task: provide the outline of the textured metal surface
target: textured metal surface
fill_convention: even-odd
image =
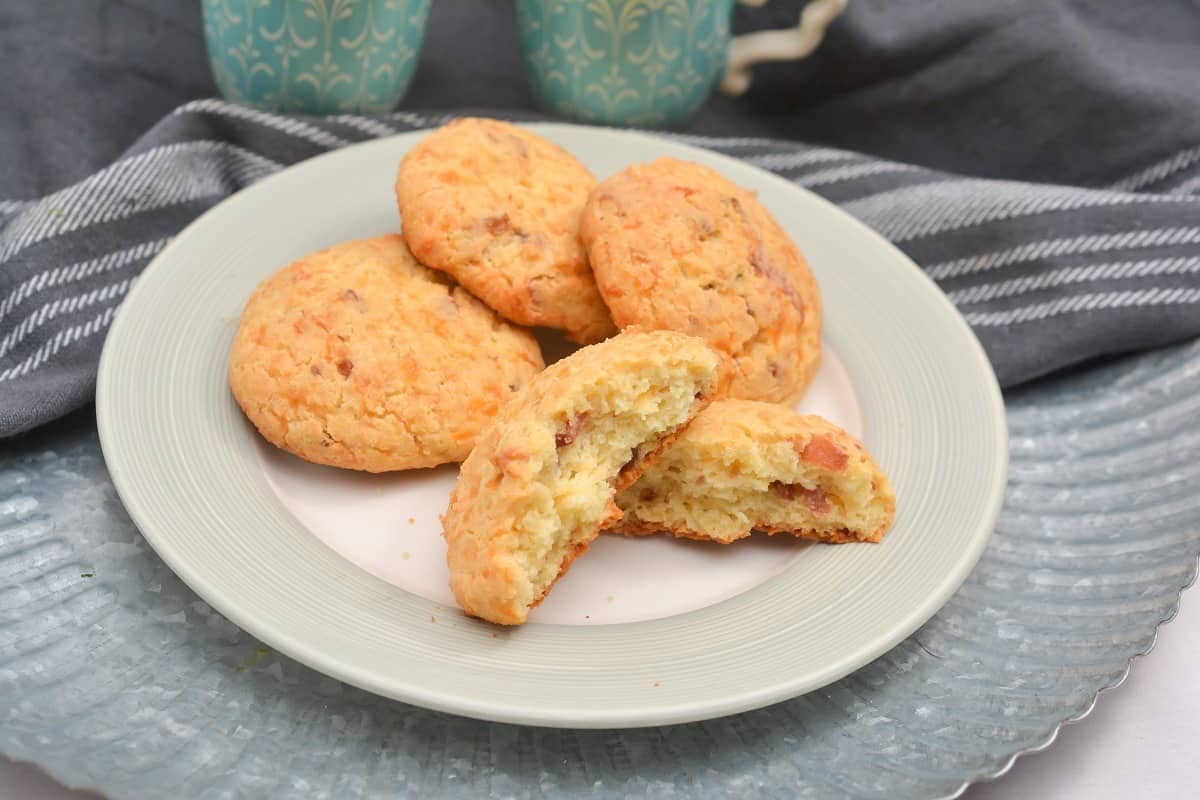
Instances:
[[[1200,537],[1200,345],[1195,343],[1058,380],[1008,397],[1012,455],[1007,501],[993,540],[975,572],[942,612],[902,645],[843,681],[787,703],[721,720],[630,732],[572,732],[476,722],[391,703],[338,683],[269,651],[214,613],[165,568],[131,527],[108,481],[88,419],[6,447],[0,459],[0,749],[13,758],[36,761],[65,783],[99,788],[115,799],[162,795],[215,798],[302,791],[307,797],[497,796],[954,797],[969,781],[1004,771],[1014,755],[1049,743],[1062,722],[1086,713],[1099,691],[1122,680],[1132,656],[1145,652],[1195,573]]]

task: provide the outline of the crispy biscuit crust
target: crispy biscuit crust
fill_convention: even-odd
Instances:
[[[755,196],[711,169],[698,164],[666,158],[630,167],[605,180],[594,190],[583,214],[580,230],[601,293],[619,328],[637,325],[650,329],[669,329],[700,336],[733,358],[735,370],[729,396],[784,403],[796,402],[807,387],[819,364],[822,309],[817,285],[801,253]]]
[[[580,214],[596,179],[568,152],[522,128],[495,120],[468,118],[454,121],[427,136],[403,157],[395,185],[405,240],[420,262],[449,274],[504,317],[520,324],[561,329],[581,345],[598,341],[617,331],[597,290],[578,231]]]
[[[247,301],[229,356],[229,380],[235,399],[261,434],[275,446],[314,463],[373,472],[429,467],[465,459],[481,432],[504,404],[545,365],[533,336],[505,322],[468,293],[415,262],[398,234],[344,243],[305,257],[266,278]]]

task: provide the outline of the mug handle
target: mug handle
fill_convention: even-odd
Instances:
[[[750,88],[751,80],[750,67],[758,62],[773,60],[798,60],[811,54],[820,44],[828,27],[845,9],[848,0],[810,0],[803,9],[799,23],[791,28],[758,32],[735,37],[731,41],[727,69],[719,88],[725,94],[733,96],[741,95]],[[737,0],[746,6],[763,6],[768,0]]]

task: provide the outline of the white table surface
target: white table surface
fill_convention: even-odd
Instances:
[[[1129,798],[1182,798],[1200,795],[1200,677],[1197,673],[1200,646],[1200,592],[1186,592],[1183,607],[1175,620],[1161,629],[1157,645],[1148,657],[1135,660],[1131,675],[1121,687],[1100,697],[1093,712],[1080,723],[1063,728],[1056,742],[1044,752],[1020,758],[1006,776],[994,782],[972,786],[964,796],[967,800],[1076,800],[1125,800]],[[68,790],[35,768],[0,758],[0,800],[95,800],[96,794]]]

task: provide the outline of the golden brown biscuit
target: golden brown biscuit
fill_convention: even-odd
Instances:
[[[458,119],[423,138],[403,159],[395,183],[405,240],[420,262],[449,274],[504,317],[520,324],[563,329],[572,340],[584,344],[599,341],[617,331],[597,290],[578,234],[579,216],[596,181],[584,166],[561,148],[519,127],[491,119]]]
[[[736,369],[729,396],[792,404],[801,397],[819,364],[821,307],[817,286],[800,252],[754,195],[705,166],[666,158],[649,164],[631,166],[600,184],[593,192],[582,217],[581,232],[600,291],[617,325],[674,330],[702,337],[734,359]]]
[[[620,516],[612,498],[621,487],[631,483],[674,434],[721,391],[723,358],[700,339],[671,332],[626,332],[599,344],[584,348],[541,372],[496,418],[463,465],[443,521],[453,593],[466,613],[500,624],[519,625],[578,555],[585,551],[602,526]]]
[[[741,400],[724,400],[710,404],[636,482],[619,494],[616,501],[625,516],[610,529],[627,535],[668,531],[678,536],[727,543],[749,535],[754,530],[790,534],[826,542],[879,541],[892,524],[896,502],[890,481],[858,441],[843,430],[819,417],[801,415],[781,405]]]
[[[267,278],[253,293],[243,312],[230,354],[229,379],[235,399],[261,434],[274,445],[314,463],[375,472],[433,466],[464,459],[489,421],[544,365],[533,336],[508,324],[468,293],[415,262],[398,234],[341,244],[300,259]]]

